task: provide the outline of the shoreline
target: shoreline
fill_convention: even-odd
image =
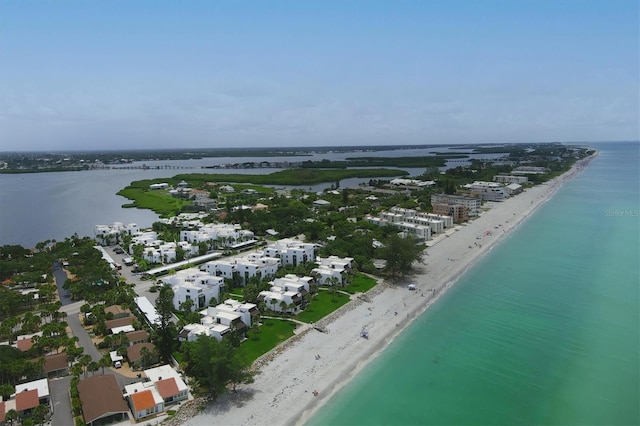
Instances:
[[[329,333],[320,333],[309,326],[255,362],[260,371],[253,384],[238,386],[238,392],[225,395],[199,412],[175,416],[185,424],[194,426],[204,424],[247,425],[278,424],[303,425],[338,392],[342,389],[389,345],[399,335],[454,285],[459,278],[530,217],[533,212],[551,198],[563,184],[577,176],[597,155],[596,153],[575,163],[569,171],[549,181],[531,188],[500,203],[491,203],[490,208],[473,221],[456,227],[428,243],[422,265],[417,265],[415,273],[393,284],[382,281],[367,294],[371,302],[355,299],[319,322]],[[362,329],[369,330],[369,339],[363,339],[359,334]],[[407,290],[407,283],[416,284],[416,291]]]

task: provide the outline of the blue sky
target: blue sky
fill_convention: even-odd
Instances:
[[[528,0],[250,1],[154,0],[64,1],[0,0],[0,150],[34,150],[293,146],[639,140],[639,5],[637,0]]]

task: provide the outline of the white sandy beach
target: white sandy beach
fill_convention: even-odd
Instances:
[[[320,323],[329,333],[323,333],[309,327],[298,331],[297,335],[258,361],[260,372],[253,384],[238,386],[238,392],[228,394],[186,421],[187,425],[285,425],[304,424],[335,392],[346,384],[370,361],[377,355],[412,321],[433,303],[480,257],[487,252],[521,223],[540,205],[550,198],[563,183],[572,178],[584,168],[591,157],[576,164],[573,169],[558,178],[530,189],[501,203],[489,203],[491,208],[473,221],[449,231],[447,235],[430,242],[424,258],[424,265],[418,265],[416,274],[406,278],[404,283],[382,283],[368,293],[370,303],[357,298]],[[362,329],[370,331],[368,340],[359,336]],[[417,291],[408,290],[407,283],[416,283]]]

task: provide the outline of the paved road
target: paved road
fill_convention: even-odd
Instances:
[[[55,262],[53,267],[54,271],[53,272],[58,290],[59,297],[60,301],[63,306],[70,304],[71,302],[70,296],[68,292],[62,287],[67,277],[66,273],[58,262]]]
[[[50,380],[50,392],[54,407],[54,414],[52,418],[52,425],[73,425],[73,420],[69,394],[70,376],[62,378]],[[93,361],[97,362],[102,358],[102,354],[93,343],[90,336],[82,326],[79,316],[81,307],[86,301],[79,301],[62,306],[60,310],[67,313],[66,320],[71,330],[72,334],[79,339],[78,344],[84,349],[84,353],[90,355]],[[111,369],[105,369],[105,374],[114,374],[121,389],[126,385],[140,380],[126,377],[119,374]],[[67,279],[66,273],[60,269],[60,273],[55,274],[56,283],[60,289],[61,282]]]
[[[90,355],[93,361],[98,362],[102,357],[102,356],[92,341],[91,338],[83,327],[80,321],[79,316],[79,310],[74,312],[69,313],[66,319],[69,325],[74,336],[78,337],[79,341],[78,344],[84,348],[84,353]]]
[[[65,377],[53,379],[49,381],[49,386],[51,398],[51,402],[53,409],[53,414],[51,420],[52,425],[74,425],[69,392],[71,376],[67,376]]]

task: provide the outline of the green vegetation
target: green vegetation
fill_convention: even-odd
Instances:
[[[328,182],[335,182],[344,179],[355,178],[389,177],[404,176],[409,173],[402,170],[382,169],[334,170],[298,168],[280,171],[264,175],[240,174],[184,174],[178,175],[173,178],[179,181],[184,180],[196,186],[200,183],[208,182],[227,183],[248,183],[262,185],[294,185],[305,186]],[[159,183],[164,180],[158,180]]]
[[[377,284],[377,280],[374,278],[361,273],[357,273],[352,280],[351,283],[342,289],[343,290],[351,294],[360,293],[366,292],[372,288]]]
[[[317,184],[325,182],[338,182],[343,179],[354,178],[389,177],[403,176],[409,174],[401,170],[379,169],[339,170],[291,169],[264,175],[236,174],[180,174],[171,178],[151,179],[135,181],[117,193],[117,194],[134,201],[122,206],[149,209],[164,217],[172,216],[184,211],[193,204],[191,200],[172,196],[167,190],[153,190],[149,189],[150,184],[165,182],[173,186],[184,180],[193,188],[213,190],[209,183],[215,183],[219,184],[232,183],[238,186],[238,190],[251,189],[263,194],[272,194],[276,190],[261,185],[297,185],[304,186]],[[238,198],[240,196],[233,193],[232,197]]]
[[[332,161],[328,160],[314,161],[306,161],[302,163],[302,167],[309,168],[340,168],[342,169],[350,167],[387,167],[391,166],[398,167],[441,167],[446,165],[446,159],[453,159],[468,158],[468,156],[463,154],[445,154],[437,156],[403,157],[350,157],[343,161]]]
[[[215,339],[204,336],[200,336],[195,342],[183,342],[182,349],[185,359],[185,372],[196,380],[199,385],[211,396],[218,396],[225,393],[230,384],[234,389],[236,384],[253,382],[253,375],[248,368],[249,364],[242,361],[230,343],[225,340],[221,342]]]
[[[403,277],[411,271],[413,263],[422,263],[422,256],[424,249],[424,245],[411,238],[405,238],[401,237],[397,234],[389,234],[385,241],[385,245],[381,250],[381,257],[386,260],[385,272],[392,277]]]
[[[342,306],[349,302],[350,299],[348,295],[339,292],[334,288],[327,289],[321,289],[315,296],[307,308],[302,312],[296,316],[296,319],[303,322],[311,323],[316,322]]]
[[[247,335],[248,339],[243,342],[237,350],[238,357],[244,362],[251,363],[261,356],[289,338],[294,335],[294,331],[296,327],[295,323],[286,319],[275,319],[269,318],[263,320],[263,323],[257,331],[249,331]]]
[[[146,189],[142,189],[138,187],[132,187],[130,186],[119,191],[118,194],[135,202],[124,204],[123,207],[130,208],[145,208],[153,211],[163,217],[173,216],[181,212],[184,206],[191,204],[190,201],[174,197],[166,191],[153,191]]]

